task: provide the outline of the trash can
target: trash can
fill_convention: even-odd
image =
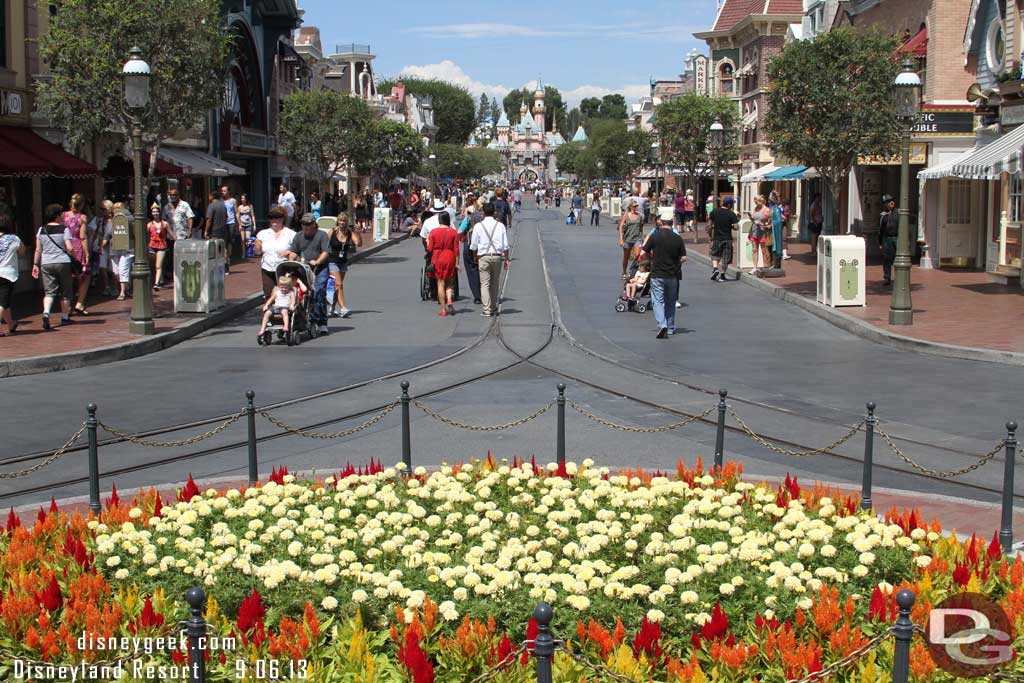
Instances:
[[[749,218],[743,218],[739,223],[734,245],[734,251],[735,267],[740,270],[749,268],[753,268],[754,244],[749,240],[749,236],[753,223]]]
[[[816,300],[824,305],[832,307],[845,306],[865,306],[866,266],[866,246],[863,238],[853,235],[824,235],[819,238],[818,249]]]
[[[225,244],[223,240],[178,240],[175,244],[175,256],[174,260],[175,280],[174,296],[176,312],[191,312],[208,313],[223,306],[225,302],[224,286],[225,272]]]

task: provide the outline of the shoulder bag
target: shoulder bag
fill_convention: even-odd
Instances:
[[[76,275],[81,274],[83,270],[83,264],[72,255],[67,252],[66,248],[58,244],[53,238],[51,233],[43,225],[42,231],[55,246],[69,256],[70,262],[71,272]]]

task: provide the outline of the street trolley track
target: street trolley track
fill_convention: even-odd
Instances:
[[[340,388],[325,391],[258,408],[264,411],[336,394],[389,379],[414,373],[452,359],[480,346],[500,325],[500,316],[493,319],[484,332],[472,343],[445,358],[435,360],[430,363]],[[102,471],[102,478],[110,478],[247,447],[248,439],[222,445]],[[555,340],[555,326],[553,320],[548,327],[547,337],[539,347],[525,356],[517,352],[511,352],[515,359],[496,368],[432,390],[410,396],[414,399],[428,398],[478,382],[518,366],[544,351]],[[21,488],[16,491],[0,494],[0,501],[29,494],[48,492],[64,487],[88,482],[88,476],[63,479],[59,482]],[[394,404],[388,403],[341,416],[298,427],[303,431],[313,430],[379,412]],[[205,425],[219,420],[215,418],[132,435],[138,437],[178,431],[193,425]],[[257,444],[271,441],[293,435],[296,430],[284,430],[256,438]],[[117,438],[100,442],[99,446],[125,442],[128,438]],[[511,266],[502,281],[502,295],[507,285],[512,271]],[[0,464],[19,462],[30,457],[16,455],[23,460],[5,459]],[[513,253],[518,240],[519,230],[515,230],[512,243]],[[86,450],[86,445],[72,449],[68,447],[67,452]],[[34,458],[45,457],[51,453],[47,452]]]

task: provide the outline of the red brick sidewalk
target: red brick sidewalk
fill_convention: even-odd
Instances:
[[[1024,326],[1024,291],[1018,285],[1001,285],[990,282],[984,272],[926,270],[914,267],[911,272],[911,289],[915,323],[911,326],[889,326],[888,315],[892,288],[883,286],[882,265],[869,265],[866,274],[867,307],[842,307],[837,310],[860,319],[884,331],[932,342],[1003,351],[1024,352],[1024,336],[1019,332]],[[814,301],[816,294],[816,262],[808,244],[790,242],[788,246],[792,258],[783,262],[786,277],[765,281]],[[706,239],[695,246],[687,235],[691,248],[706,256],[708,249]]]
[[[132,300],[119,301],[106,297],[101,297],[92,292],[86,303],[90,316],[73,316],[71,326],[60,327],[60,314],[51,314],[52,331],[47,332],[42,329],[40,312],[36,312],[19,318],[17,334],[0,339],[0,359],[9,360],[91,350],[133,342],[141,339],[127,330]],[[258,258],[233,265],[225,280],[225,304],[238,303],[261,290]],[[153,292],[156,333],[163,333],[202,317],[201,313],[188,313],[176,314],[173,309],[173,285]],[[369,232],[362,235],[364,250],[376,245]]]

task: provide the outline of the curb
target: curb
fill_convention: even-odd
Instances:
[[[774,297],[801,308],[807,312],[832,324],[847,332],[873,342],[901,350],[929,354],[943,357],[1024,367],[1024,353],[962,346],[924,340],[883,330],[853,316],[819,304],[815,301],[735,269],[739,280]],[[688,256],[710,267],[711,258],[695,250],[689,250]]]
[[[222,323],[237,317],[260,305],[263,300],[262,293],[255,293],[203,317],[183,323],[169,331],[134,341],[86,350],[0,361],[0,378],[40,374],[105,364],[144,356],[172,347]],[[408,234],[403,234],[350,256],[350,262],[357,262],[408,238]]]

